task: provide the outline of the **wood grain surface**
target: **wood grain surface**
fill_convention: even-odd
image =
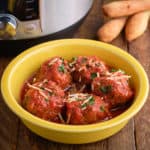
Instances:
[[[51,141],[46,140],[36,135],[27,129],[22,123],[16,115],[12,112],[9,109],[5,104],[1,95],[0,96],[0,150],[149,150],[150,148],[150,94],[146,103],[142,109],[134,118],[130,120],[128,124],[118,133],[109,138],[95,143],[79,145],[72,145],[56,143]],[[138,60],[142,64],[148,75],[150,80],[150,24],[148,30],[138,39],[130,43],[126,42],[123,31],[118,38],[114,40],[111,44],[115,45],[123,49],[128,52]],[[93,6],[88,15],[85,19],[72,38],[81,38],[92,39],[97,40],[96,33],[98,29],[103,23],[105,19],[102,12],[101,7],[103,3],[109,0],[94,0]],[[6,57],[0,56],[0,78],[4,70],[7,65],[13,57]]]

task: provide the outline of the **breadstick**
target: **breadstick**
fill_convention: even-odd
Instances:
[[[113,19],[107,22],[101,27],[99,29],[97,33],[97,35],[100,41],[106,42],[110,42],[118,36],[122,30],[126,22],[127,18],[128,17],[123,17],[119,18]]]
[[[130,42],[130,41],[134,40],[143,34],[146,30],[148,25],[150,13],[149,11],[145,11],[145,12],[138,13],[132,16],[131,17],[127,22],[125,30],[126,39]]]
[[[118,17],[126,16],[131,15],[135,13],[137,13],[143,11],[150,10],[150,0],[144,0],[140,1],[134,0],[129,1],[127,0],[125,1],[119,1],[113,2],[103,5],[103,10],[106,15],[113,18]]]

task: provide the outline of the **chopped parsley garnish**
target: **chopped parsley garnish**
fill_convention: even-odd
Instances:
[[[45,90],[45,88],[44,87],[40,87],[40,89]]]
[[[87,103],[85,103],[81,105],[81,109],[83,109],[87,107]]]
[[[109,71],[112,72],[117,72],[117,69],[113,68]]]
[[[72,61],[76,61],[77,57],[72,57]]]
[[[79,97],[74,99],[77,101],[83,100],[84,99]]]
[[[123,72],[121,73],[125,74],[125,71],[120,69],[117,71]]]
[[[46,98],[43,100],[48,101],[48,99]]]
[[[92,96],[89,100],[88,104],[91,105],[95,104],[93,103],[95,102],[93,97]]]
[[[91,73],[91,79],[93,79],[97,77],[97,73]]]
[[[100,111],[102,112],[106,111],[105,110],[104,106],[100,106]]]
[[[71,62],[69,64],[70,67],[73,67],[75,65],[77,58],[78,57],[72,57]]]
[[[108,86],[100,86],[100,90],[101,92],[106,94],[110,92],[112,90],[112,86],[110,85],[106,85]]]
[[[88,101],[85,103],[81,104],[81,109],[85,109],[88,105],[93,105],[94,103],[95,102],[93,97],[90,97]]]
[[[123,73],[124,75],[125,73],[125,71],[124,70],[112,68],[110,71],[111,72],[115,72],[119,71]]]
[[[58,67],[58,71],[61,72],[63,72],[64,74],[65,70],[63,63],[62,65]]]
[[[82,63],[85,63],[88,59],[85,57],[82,58]]]

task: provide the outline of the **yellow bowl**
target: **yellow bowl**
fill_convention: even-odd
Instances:
[[[45,43],[38,45],[27,50],[23,52],[19,55],[7,66],[2,77],[1,84],[1,90],[4,100],[9,107],[23,122],[28,128],[37,134],[47,139],[59,142],[66,143],[72,143],[77,144],[94,142],[108,137],[114,134],[124,127],[127,123],[136,113],[140,111],[146,100],[148,95],[149,88],[149,84],[147,76],[143,68],[138,61],[126,52],[114,46],[100,42],[96,41],[81,39],[67,39],[63,40],[58,40]],[[135,96],[133,104],[122,114],[110,120],[104,122],[87,125],[64,125],[46,121],[39,118],[31,114],[24,109],[20,105],[20,94],[24,81],[28,79],[39,67],[41,63],[42,63],[49,58],[55,56],[61,56],[66,59],[69,59],[74,56],[78,56],[81,55],[95,55],[99,57],[107,63],[112,66],[125,70],[128,74],[132,76],[131,83],[135,90]]]

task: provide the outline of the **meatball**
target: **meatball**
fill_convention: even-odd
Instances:
[[[66,123],[71,124],[77,125],[82,124],[89,124],[97,122],[104,120],[108,118],[110,113],[109,112],[107,103],[106,103],[99,97],[94,95],[83,93],[78,93],[69,95],[68,96],[66,103],[66,113],[67,119]]]
[[[111,106],[115,106],[126,103],[126,102],[131,100],[133,96],[133,91],[129,85],[128,81],[130,77],[131,76],[126,75],[121,71],[116,71],[118,72],[109,73],[105,76],[97,78],[94,79],[91,86],[92,88],[93,93],[100,96],[104,98],[104,100],[108,102]]]
[[[35,80],[36,82],[45,79],[51,80],[57,83],[60,87],[65,88],[71,83],[72,79],[69,68],[68,62],[62,58],[60,57],[55,57],[53,58],[52,58],[44,63],[42,65],[39,71],[35,77]]]
[[[68,61],[58,56],[50,59],[44,62],[38,70],[28,79],[24,85],[20,94],[21,101],[21,105],[29,112],[34,115],[42,119],[58,123],[77,125],[91,124],[103,121],[108,120],[120,114],[126,110],[130,105],[133,99],[134,93],[134,89],[130,86],[129,81],[130,76],[126,75],[123,71],[114,69],[110,66],[106,65],[102,60],[95,56],[80,56],[72,58],[72,60]]]
[[[108,71],[108,68],[104,62],[97,57],[95,56],[80,56],[78,57],[73,59],[73,60],[70,64],[72,67],[73,73],[72,71],[73,78],[75,82],[78,82],[82,84],[91,84],[92,81],[95,77],[100,76],[104,74]]]
[[[43,119],[56,122],[63,122],[64,124],[61,114],[64,104],[64,97],[65,95],[63,90],[58,86],[57,86],[55,82],[46,80],[44,80],[31,85],[31,84],[28,83],[27,85],[29,88],[27,92],[25,93],[22,105],[23,105],[23,107],[31,113]]]

